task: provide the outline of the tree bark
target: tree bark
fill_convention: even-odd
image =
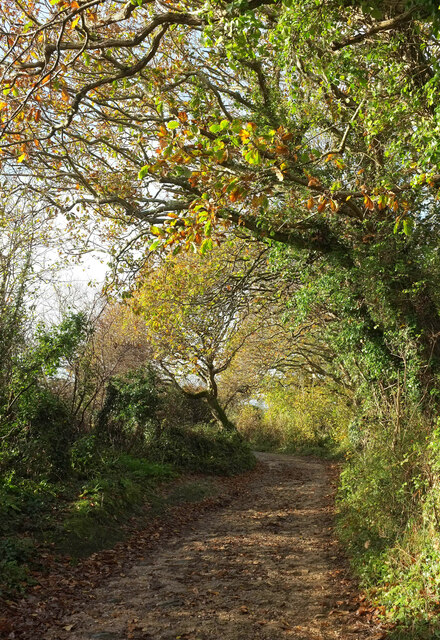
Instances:
[[[219,421],[225,430],[231,432],[235,432],[236,428],[234,424],[229,420],[225,411],[219,402],[216,396],[210,393],[207,393],[206,397],[208,404],[215,419]]]

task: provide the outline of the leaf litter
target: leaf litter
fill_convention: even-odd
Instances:
[[[69,561],[48,555],[49,574],[36,577],[40,580],[21,601],[4,603],[5,616],[0,614],[0,638],[15,640],[281,640],[379,640],[386,637],[386,630],[349,575],[346,560],[338,547],[333,528],[333,496],[328,487],[335,476],[335,465],[325,461],[272,454],[258,454],[261,461],[256,470],[235,478],[216,479],[217,493],[198,502],[175,505],[142,530],[134,530],[129,538],[112,549],[96,553],[72,567]]]

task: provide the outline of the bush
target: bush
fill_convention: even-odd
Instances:
[[[157,412],[160,404],[159,389],[159,382],[156,372],[150,367],[145,367],[114,378],[108,384],[103,406],[97,417],[96,424],[96,433],[101,442],[127,451],[137,448],[142,447],[147,437],[159,429],[159,423]]]
[[[204,399],[192,396],[185,393],[174,385],[165,385],[161,391],[161,401],[159,411],[159,418],[166,426],[171,426],[194,425],[204,423],[208,423],[213,420],[210,408]]]
[[[207,473],[228,475],[252,468],[255,464],[255,459],[249,446],[238,433],[224,431],[213,425],[202,424],[192,427],[174,427],[166,429],[161,435],[160,439],[150,444],[149,455],[153,459],[172,464],[179,468]]]
[[[247,405],[241,407],[236,418],[237,426],[240,432],[256,449],[271,450],[289,453],[339,455],[348,445],[347,433],[350,411],[342,398],[336,395],[327,387],[316,385],[300,387],[274,388],[267,393],[264,398],[267,408],[261,409]]]
[[[7,595],[16,591],[22,592],[27,583],[32,582],[29,573],[26,562],[30,560],[35,552],[34,541],[28,538],[18,538],[16,536],[0,539],[0,596]]]
[[[370,438],[367,445],[353,452],[342,474],[338,498],[339,515],[338,520],[339,535],[349,551],[355,569],[377,605],[383,607],[388,620],[408,624],[417,623],[429,625],[439,613],[440,589],[440,431],[431,432],[430,424],[414,410],[407,409],[401,417],[401,431],[397,431],[394,423],[376,425],[375,432],[369,424]]]
[[[0,486],[0,535],[11,535],[15,532],[27,531],[37,528],[40,515],[50,510],[56,500],[58,487],[45,480],[38,481],[19,477],[11,473],[2,479]]]
[[[279,434],[268,428],[264,421],[264,410],[249,404],[246,404],[239,407],[235,420],[236,425],[239,432],[247,442],[251,443],[253,448],[259,451],[270,451],[280,449],[280,441]]]
[[[80,438],[73,444],[71,452],[72,467],[78,476],[82,477],[86,477],[91,473],[96,473],[97,468],[101,465],[101,458],[99,450],[98,451],[96,436],[93,434],[89,434]]]

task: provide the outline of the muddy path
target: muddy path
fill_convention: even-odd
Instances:
[[[379,639],[385,637],[378,624],[364,612],[334,538],[329,464],[321,461],[273,454],[258,454],[263,465],[239,497],[228,506],[205,514],[156,548],[154,552],[106,581],[83,602],[74,604],[71,611],[53,627],[45,632],[41,640],[277,640],[284,638],[299,640],[350,640]]]

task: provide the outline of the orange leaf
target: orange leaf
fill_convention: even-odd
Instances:
[[[372,200],[370,199],[368,195],[365,195],[364,200],[365,207],[369,210],[372,211],[374,210],[374,204]]]
[[[236,202],[240,197],[241,193],[239,189],[234,189],[229,196],[231,202]]]
[[[307,209],[310,210],[312,209],[314,205],[314,201],[313,197],[310,197],[307,202]]]

